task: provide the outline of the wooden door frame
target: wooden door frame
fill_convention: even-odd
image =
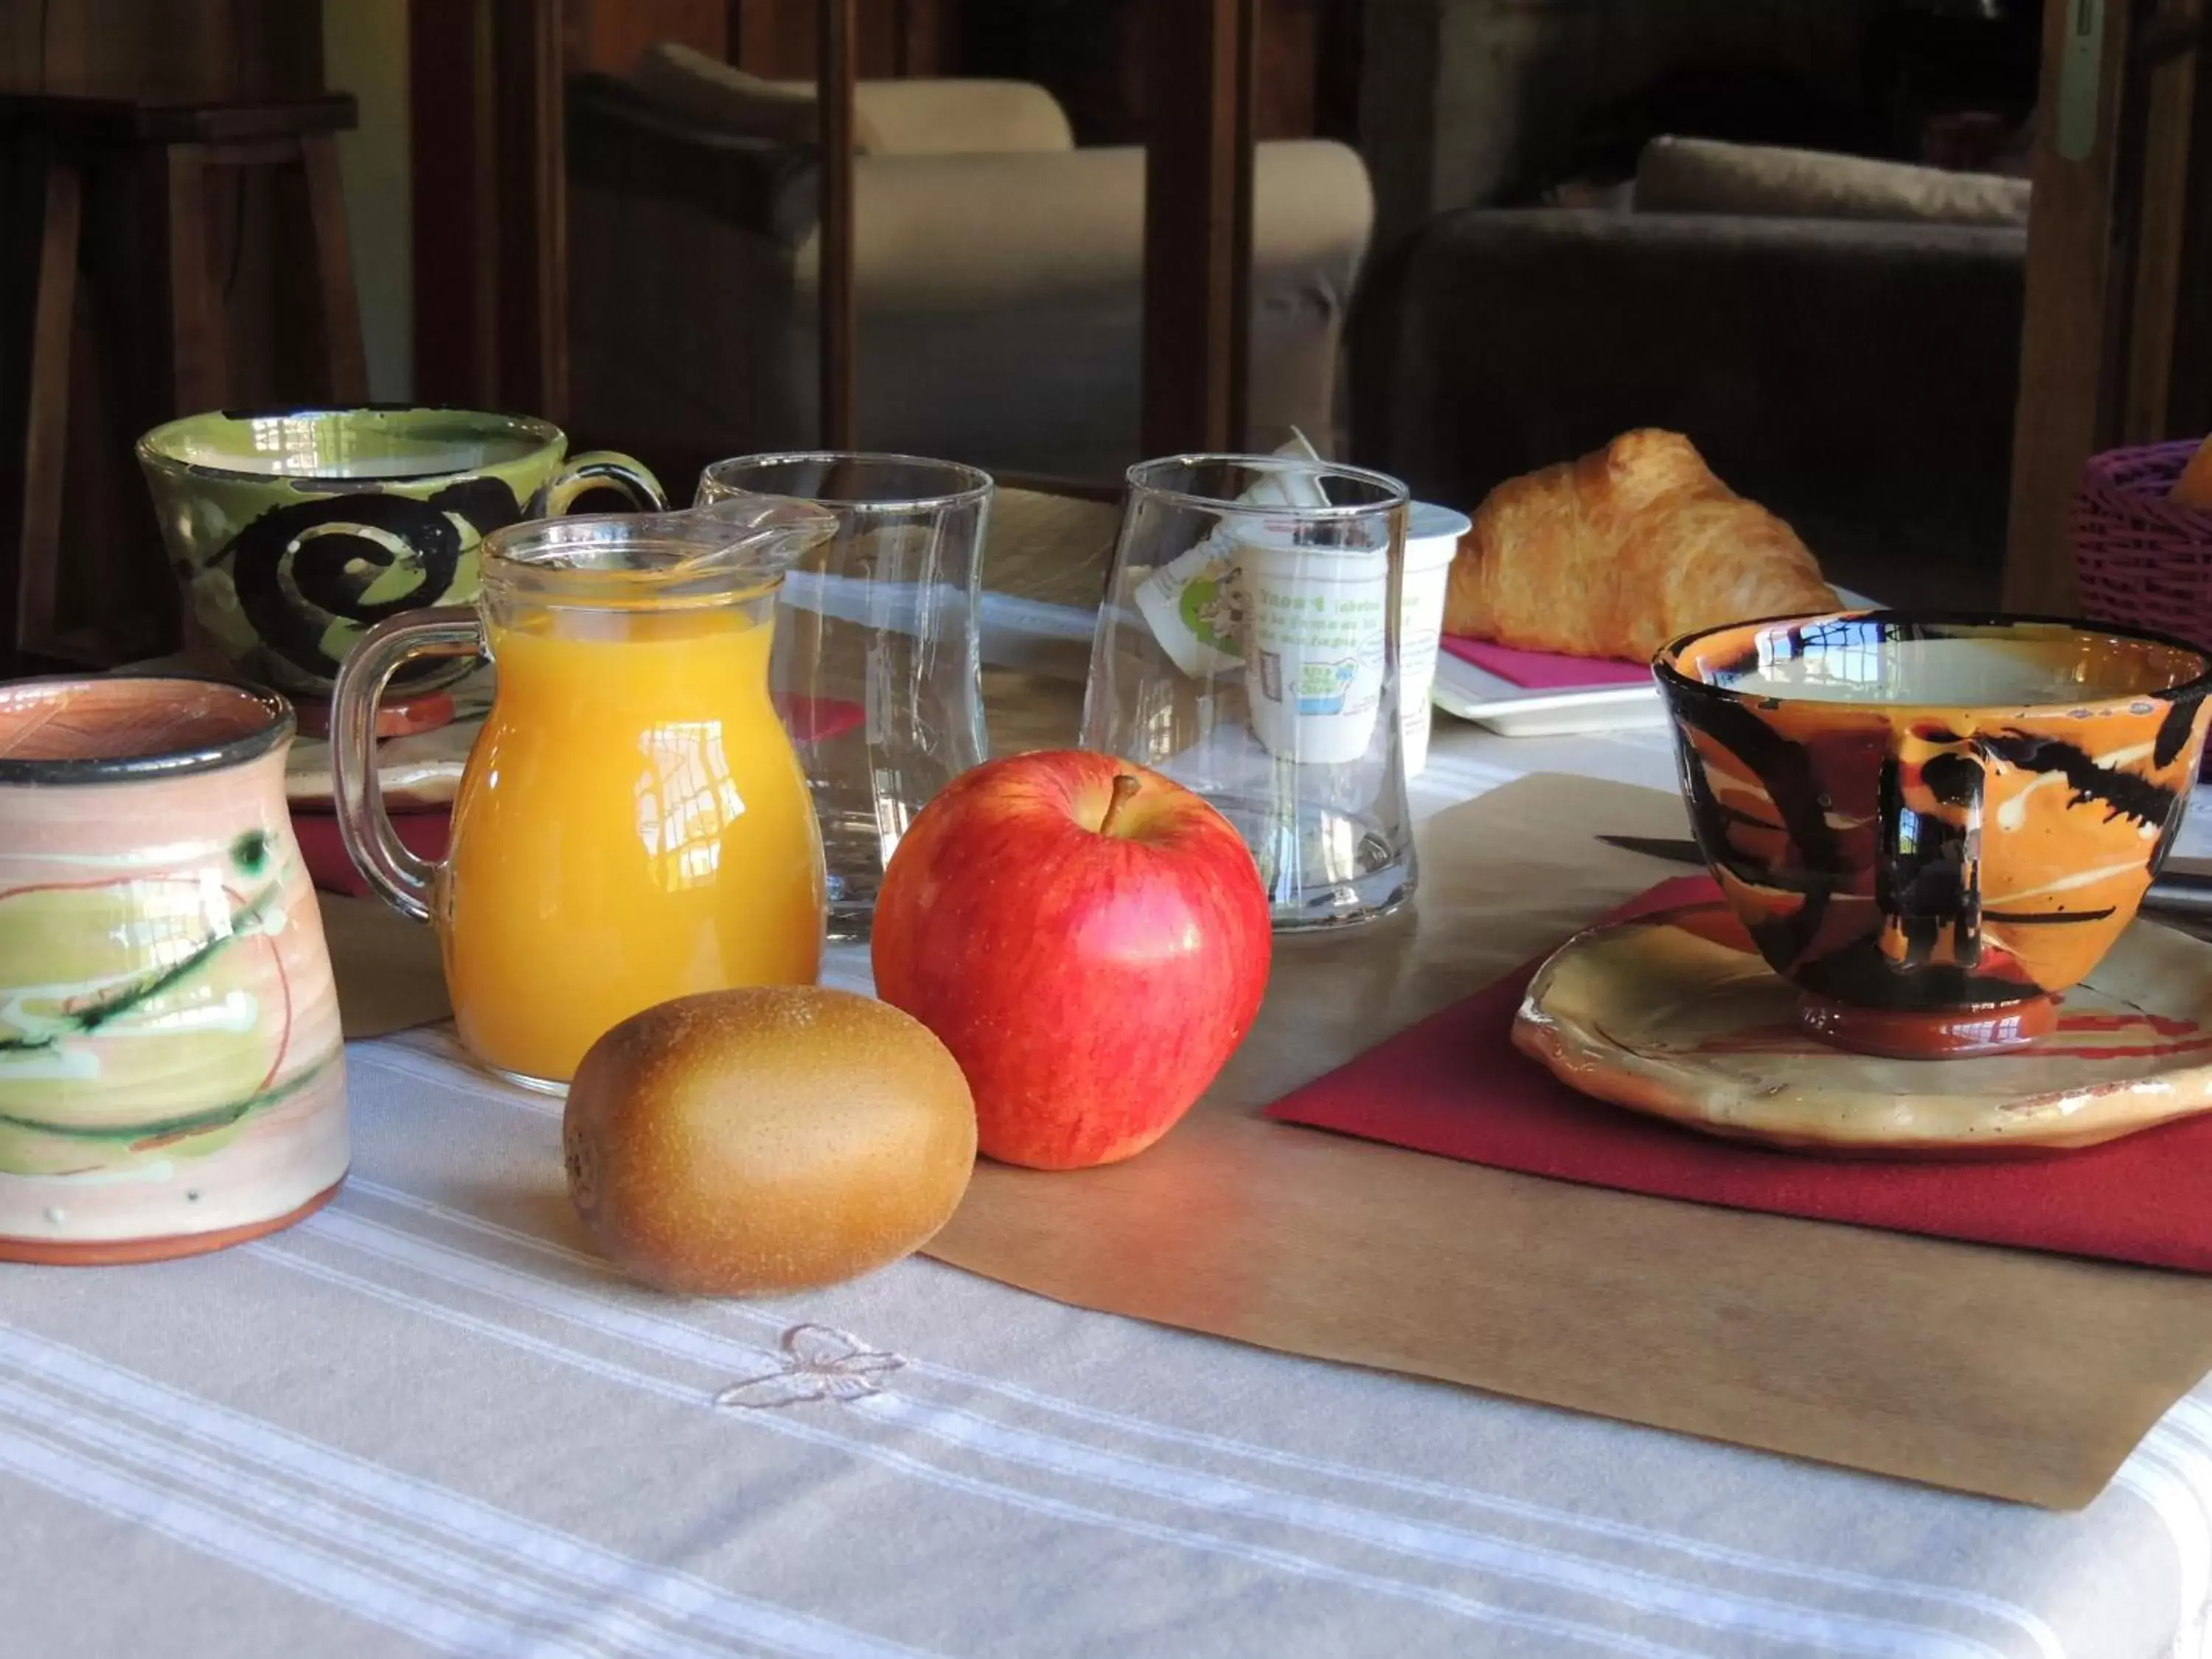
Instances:
[[[567,242],[562,0],[410,0],[410,40],[415,376],[417,398],[564,420],[568,412]]]
[[[2020,393],[2015,418],[2010,523],[2003,593],[2008,610],[2071,615],[2079,603],[2067,518],[2085,461],[2107,447],[2203,433],[2212,418],[2212,75],[2205,65],[2205,26],[2197,6],[2147,0],[2045,0],[2043,70],[2027,253]]]
[[[857,311],[854,156],[858,56],[856,0],[817,0],[817,93],[819,137],[818,210],[820,231],[817,292],[820,445],[826,451],[850,451],[858,447]]]
[[[1242,449],[1247,424],[1255,143],[1255,0],[1146,0],[1145,45],[1148,112],[1144,265],[1141,447],[1147,455]]]

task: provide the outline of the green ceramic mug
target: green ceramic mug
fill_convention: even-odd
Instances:
[[[666,507],[661,486],[639,462],[610,451],[564,459],[568,440],[556,426],[534,418],[442,408],[377,405],[199,414],[161,425],[139,440],[136,452],[149,480],[173,567],[184,590],[188,631],[219,651],[240,674],[303,699],[328,699],[339,663],[370,625],[404,611],[472,602],[478,586],[477,544],[486,532],[521,520],[560,515],[589,489],[612,488],[643,511]],[[399,690],[424,691],[468,672],[468,662],[426,657],[397,678]]]

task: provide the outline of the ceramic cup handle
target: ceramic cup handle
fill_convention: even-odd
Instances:
[[[565,515],[574,501],[593,489],[611,489],[625,495],[638,512],[667,511],[668,499],[654,475],[639,461],[617,451],[590,451],[571,458],[534,495],[525,516],[532,520]]]
[[[1953,960],[1968,969],[1979,961],[1981,938],[1981,862],[1987,758],[1977,740],[1945,731],[1918,728],[1896,734],[1881,769],[1879,786],[1880,854],[1875,871],[1875,900],[1882,919],[1879,945],[1885,958],[1899,968],[1918,968],[1929,959],[1946,929],[1951,935]]]
[[[331,705],[331,738],[337,823],[343,844],[357,870],[376,891],[402,914],[417,921],[432,920],[434,889],[438,866],[403,845],[384,806],[378,775],[375,732],[377,704],[392,675],[410,659],[418,655],[475,655],[483,647],[482,628],[473,606],[429,608],[394,616],[372,628],[346,657],[337,677]]]

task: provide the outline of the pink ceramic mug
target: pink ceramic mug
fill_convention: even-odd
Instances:
[[[349,1163],[343,1054],[336,996],[316,903],[289,823],[282,769],[295,726],[291,707],[273,693],[186,677],[118,677],[0,684],[0,1259],[90,1264],[194,1254],[276,1230],[326,1200]]]

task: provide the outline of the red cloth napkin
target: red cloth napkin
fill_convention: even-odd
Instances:
[[[1528,689],[1563,690],[1650,683],[1650,666],[1618,659],[1588,658],[1510,647],[1492,641],[1447,635],[1440,641],[1444,651],[1514,684]]]
[[[1985,1162],[1841,1160],[1778,1152],[1705,1136],[1577,1094],[1512,1046],[1510,1028],[1536,962],[1533,962],[1276,1103],[1267,1115],[1478,1164],[1577,1182],[1721,1206],[2212,1273],[2212,1116],[2193,1118],[2078,1152]],[[1714,896],[1715,887],[1702,875],[1665,882],[1607,919],[1613,920]]]

